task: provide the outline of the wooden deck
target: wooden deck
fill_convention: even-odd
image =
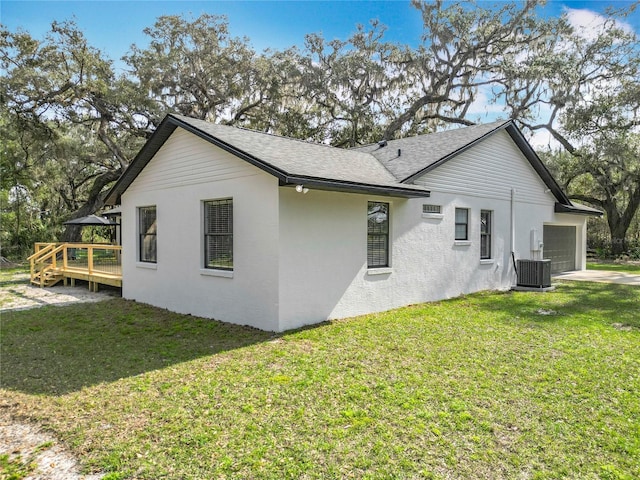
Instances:
[[[69,282],[73,287],[76,280],[88,281],[90,291],[98,291],[99,284],[122,287],[121,246],[115,245],[72,243],[35,243],[35,253],[28,258],[30,264],[31,284],[43,287],[50,287],[62,281],[66,286]]]

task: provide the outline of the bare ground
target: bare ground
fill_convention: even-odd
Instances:
[[[26,474],[24,480],[100,480],[105,474],[82,475],[77,460],[50,434],[45,432],[39,427],[32,424],[17,422],[0,411],[0,454],[5,454],[9,456],[9,461],[20,466],[20,471]],[[5,478],[2,472],[0,467],[0,478]]]
[[[100,301],[111,297],[120,295],[119,289],[104,286],[101,292],[89,292],[87,285],[73,287],[58,285],[48,288],[42,288],[34,286],[28,284],[29,274],[15,274],[12,279],[0,286],[0,313],[13,310],[22,310],[50,305],[64,306],[75,303]]]

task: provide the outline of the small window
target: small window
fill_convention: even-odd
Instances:
[[[138,212],[139,228],[139,262],[157,263],[157,225],[156,206],[149,206],[147,207],[139,207]]]
[[[487,210],[481,210],[481,259],[489,259],[492,257],[491,246],[492,216],[492,212]]]
[[[468,214],[469,210],[464,208],[455,208],[455,240],[468,240]]]
[[[423,204],[423,213],[428,214],[441,214],[441,205]]]
[[[368,202],[367,219],[368,228],[367,229],[367,264],[369,268],[389,267],[389,203],[377,202]]]
[[[233,270],[233,199],[221,199],[223,200],[204,201],[204,268],[226,270]]]

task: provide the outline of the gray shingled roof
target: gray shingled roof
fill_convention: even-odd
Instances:
[[[536,171],[553,192],[559,202],[556,208],[573,213],[595,214],[571,203],[524,137],[511,121],[501,121],[430,134],[389,141],[383,146],[376,144],[348,150],[288,138],[251,130],[217,124],[179,115],[171,114],[166,117],[107,195],[106,203],[111,205],[119,203],[122,195],[175,130],[180,127],[250,163],[279,179],[280,185],[296,185],[301,184],[318,189],[366,193],[404,197],[427,197],[431,194],[425,187],[411,184],[413,178],[443,163],[504,127]]]
[[[356,151],[371,154],[394,175],[397,180],[401,182],[450,157],[473,145],[477,141],[509,124],[509,121],[498,121],[492,123],[454,129],[431,134],[420,135],[386,142],[385,146],[374,144],[357,148]],[[401,150],[400,157],[397,150]]]
[[[266,163],[292,176],[311,177],[374,185],[398,185],[398,181],[376,158],[368,153],[337,148],[320,144],[307,142],[246,129],[216,124],[179,115],[172,115],[176,118]]]

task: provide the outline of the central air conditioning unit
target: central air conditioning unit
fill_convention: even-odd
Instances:
[[[517,260],[517,286],[528,287],[542,288],[551,287],[551,260],[547,259],[543,260]]]

